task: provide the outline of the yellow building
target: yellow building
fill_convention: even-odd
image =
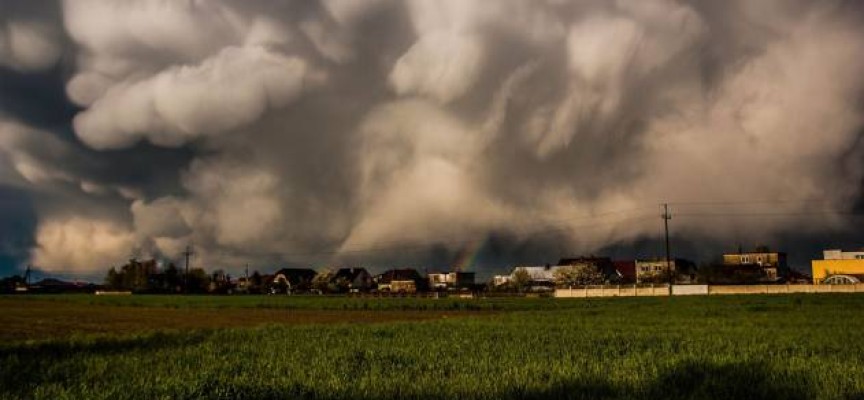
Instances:
[[[813,260],[811,263],[813,282],[817,284],[823,283],[826,278],[835,277],[836,283],[857,283],[862,281],[861,277],[864,276],[864,252],[846,252],[839,250],[827,250],[823,252],[823,260]]]

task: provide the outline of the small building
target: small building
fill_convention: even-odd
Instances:
[[[669,266],[671,263],[671,272],[674,276],[674,283],[688,284],[696,282],[696,264],[688,260],[677,258],[669,261],[669,263],[664,259],[658,259],[639,260],[635,261],[636,279],[636,283],[669,283],[670,279],[670,270]]]
[[[330,283],[337,287],[341,287],[344,285],[347,291],[352,292],[369,291],[373,286],[373,279],[370,273],[364,268],[339,268],[336,272],[330,279]]]
[[[427,282],[415,269],[407,268],[401,269],[391,269],[377,276],[373,279],[378,291],[384,292],[401,293],[415,293],[421,291],[426,291],[428,287]]]
[[[740,252],[723,254],[723,267],[727,275],[737,275],[748,280],[753,280],[765,282],[775,282],[783,280],[787,277],[789,271],[786,254],[782,252],[773,252],[763,248],[753,252]]]
[[[493,278],[492,283],[494,287],[497,287],[505,285],[511,282],[511,275],[494,275]]]
[[[451,271],[448,272],[432,272],[428,273],[429,288],[432,290],[457,290],[465,288],[469,288],[475,284],[475,272]]]
[[[823,251],[823,260],[812,260],[811,265],[813,283],[818,284],[859,283],[864,282],[864,251],[844,251],[836,249]]]
[[[302,291],[309,290],[312,282],[317,274],[314,270],[306,268],[284,268],[277,271],[273,276],[271,283],[271,293],[281,293]]]

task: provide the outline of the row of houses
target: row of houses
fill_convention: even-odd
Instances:
[[[812,260],[812,275],[808,276],[789,267],[787,253],[771,250],[765,247],[758,247],[752,251],[739,251],[722,254],[717,262],[697,266],[695,262],[682,258],[655,258],[624,260],[614,260],[609,257],[590,256],[560,259],[556,264],[515,266],[506,275],[495,275],[488,285],[491,290],[530,289],[539,290],[578,285],[619,284],[685,284],[702,283],[720,285],[729,284],[824,283],[858,283],[864,281],[864,251],[824,250],[822,260]],[[475,281],[475,273],[458,270],[423,272],[410,268],[391,269],[374,276],[364,268],[348,267],[320,273],[308,268],[284,268],[271,275],[260,277],[254,283],[248,278],[240,278],[232,285],[241,292],[255,284],[273,292],[377,292],[409,293],[429,291],[475,290],[481,287]]]
[[[439,271],[429,272],[424,275],[412,268],[391,269],[376,275],[372,275],[364,268],[340,268],[332,272],[319,273],[312,269],[304,268],[282,268],[266,280],[270,282],[269,287],[271,293],[317,292],[344,293],[370,292],[411,293],[430,291],[452,291],[471,290],[475,289],[475,273],[460,271]],[[252,283],[246,278],[240,278],[237,282],[237,291],[242,291]]]
[[[812,278],[789,267],[786,253],[761,247],[751,251],[740,251],[722,254],[719,262],[698,267],[693,261],[681,258],[656,258],[625,260],[614,260],[608,257],[592,256],[560,259],[555,265],[514,266],[507,274],[494,276],[487,288],[493,290],[520,290],[541,291],[577,285],[618,284],[682,284],[705,283],[715,284],[838,283],[858,283],[864,281],[864,251],[825,250],[822,260],[812,260]],[[337,293],[370,292],[412,293],[430,291],[460,291],[481,289],[475,282],[475,273],[457,270],[422,273],[413,268],[396,268],[373,276],[364,268],[340,268],[333,271],[320,273],[308,268],[285,268],[262,278],[270,293],[323,292]],[[241,277],[236,282],[236,289],[241,292],[250,286],[250,279]]]
[[[612,260],[610,257],[590,257],[568,258],[559,260],[556,265],[528,266],[516,266],[507,275],[495,275],[492,281],[493,287],[535,291],[552,290],[557,287],[564,287],[578,285],[621,284],[646,283],[695,283],[697,278],[695,263],[681,258],[672,259],[668,262],[664,259],[622,260]]]
[[[786,253],[761,248],[751,252],[741,252],[722,254],[721,262],[704,266],[700,268],[692,261],[681,258],[666,259],[658,258],[627,260],[613,260],[607,257],[586,257],[563,259],[554,265],[532,266],[516,266],[507,275],[496,275],[492,282],[495,287],[526,287],[534,291],[551,290],[556,287],[565,287],[577,285],[620,284],[686,284],[699,283],[730,284],[804,282],[810,282],[808,277],[789,268]],[[861,253],[861,263],[864,264],[864,253]]]

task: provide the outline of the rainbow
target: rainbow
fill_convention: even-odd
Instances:
[[[476,266],[477,259],[488,242],[488,236],[486,239],[470,242],[463,246],[455,258],[453,265],[453,270],[464,271],[469,270]]]

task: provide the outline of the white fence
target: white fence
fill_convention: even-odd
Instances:
[[[611,297],[659,296],[680,295],[769,294],[800,293],[851,293],[864,292],[864,284],[822,285],[798,284],[790,284],[786,285],[672,285],[671,292],[669,285],[644,286],[630,285],[602,286],[591,286],[572,288],[555,289],[555,297],[568,298]]]

